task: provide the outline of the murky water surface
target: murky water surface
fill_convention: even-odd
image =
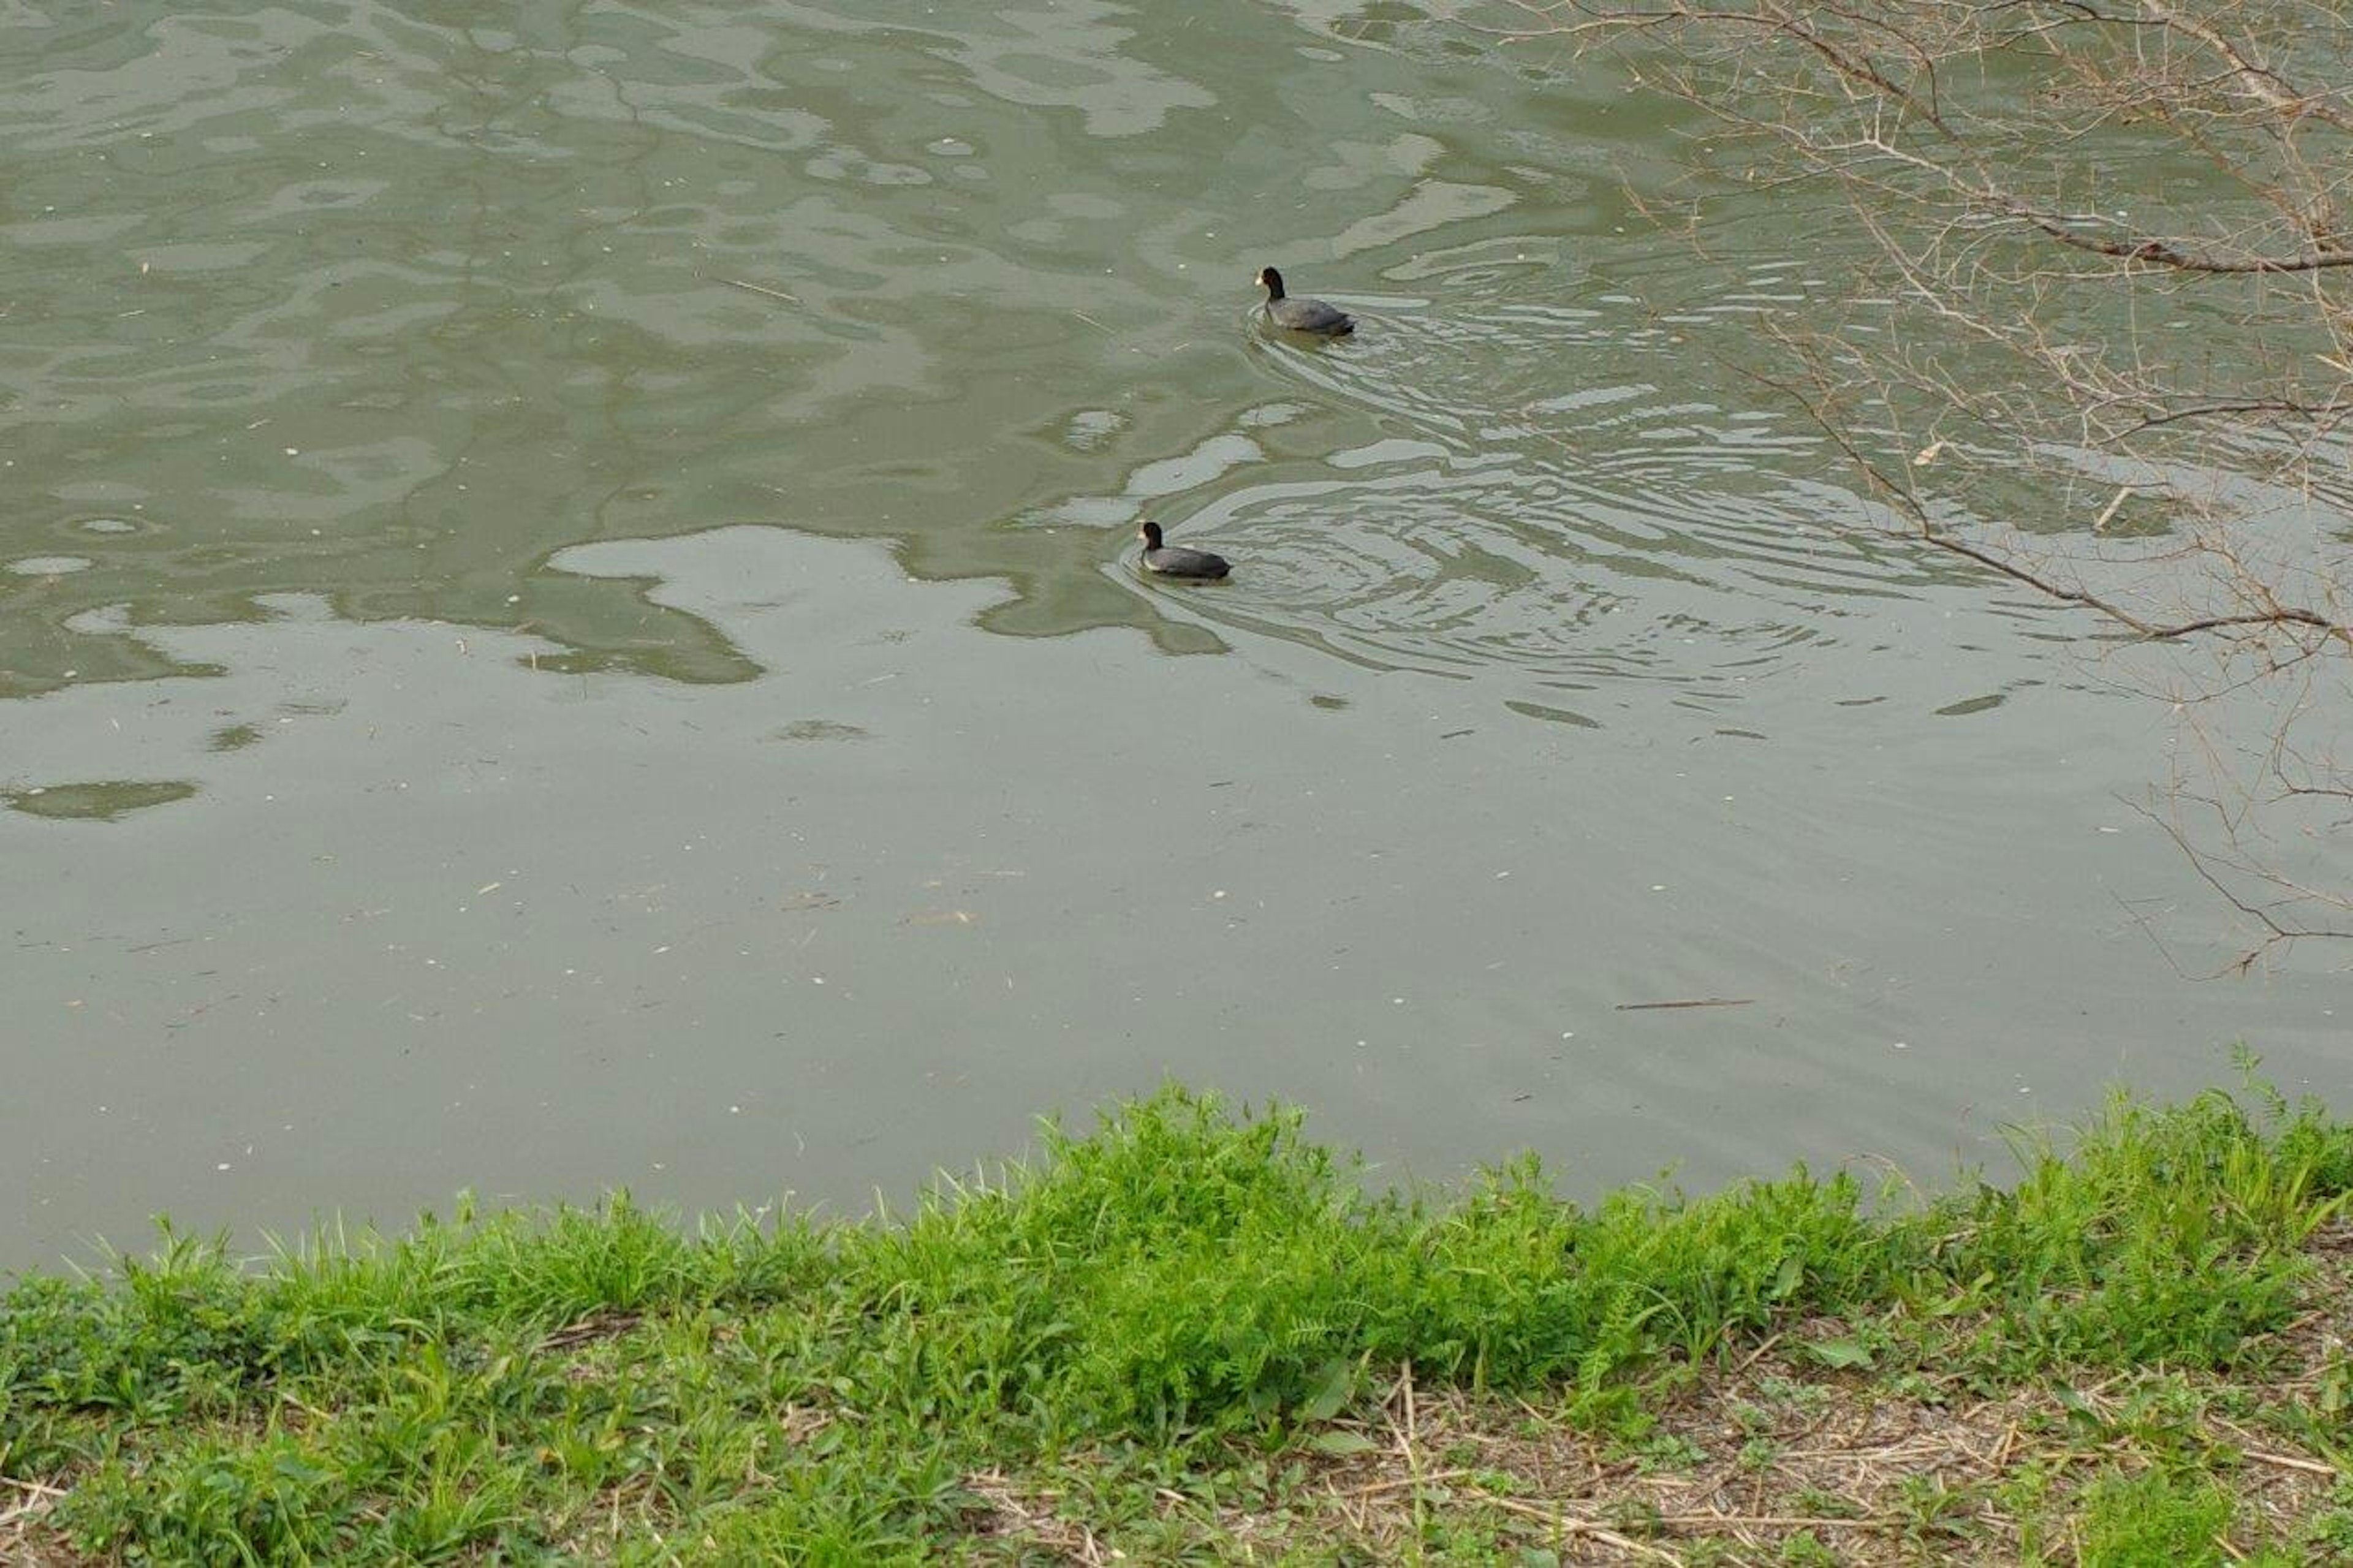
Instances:
[[[2080,618],[1867,532],[1834,458],[1710,353],[1826,260],[1817,216],[1758,199],[1703,263],[1649,227],[1624,192],[1668,177],[1682,128],[1600,66],[1495,44],[1401,6],[536,4],[0,5],[0,880],[1,1266],[139,1238],[147,1215],[284,1227],[332,1208],[396,1222],[467,1185],[496,1198],[586,1196],[612,1184],[694,1208],[797,1194],[841,1206],[1022,1142],[1033,1114],[1178,1078],[1312,1106],[1324,1133],[1430,1176],[1532,1146],[1579,1190],[1675,1164],[1690,1182],[1878,1152],[1934,1174],[1986,1155],[2002,1118],[2077,1112],[2116,1080],[2167,1093],[2226,1077],[2225,1042],[2244,1037],[2285,1085],[2337,1094],[2348,1006],[2337,954],[2300,952],[2255,980],[2203,980],[2240,936],[2132,802],[2169,770],[2170,719]],[[1273,342],[1246,315],[1263,263],[1363,319],[1347,342]],[[1175,591],[1126,567],[1142,516],[1239,563],[1223,587]]]

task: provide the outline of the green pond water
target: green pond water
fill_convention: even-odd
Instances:
[[[690,1209],[797,1195],[841,1208],[1023,1143],[1034,1117],[1177,1078],[1312,1107],[1319,1132],[1421,1176],[1533,1147],[1577,1190],[1675,1166],[1688,1183],[1883,1154],[1932,1177],[1993,1154],[2004,1119],[2073,1114],[2116,1081],[2166,1093],[2221,1079],[2242,1037],[2285,1087],[2337,1093],[2349,1010],[2339,953],[2299,949],[2248,979],[2209,979],[2246,941],[2136,803],[2169,773],[2179,737],[2084,619],[1945,558],[1863,532],[1836,456],[1712,354],[1824,267],[1823,213],[1781,195],[1724,207],[1704,260],[1641,216],[1694,128],[1599,61],[1493,39],[1411,5],[524,4],[0,0],[0,1268],[141,1241],[146,1217],[284,1229],[332,1210],[395,1223],[469,1186],[491,1200],[586,1197],[614,1184]],[[1361,317],[1345,342],[1275,341],[1250,318],[1265,264]],[[1215,589],[1145,582],[1128,565],[1144,516],[1238,564]]]

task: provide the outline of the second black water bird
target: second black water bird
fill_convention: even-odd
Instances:
[[[1271,267],[1261,268],[1254,281],[1269,292],[1263,308],[1269,318],[1280,326],[1289,330],[1327,336],[1344,335],[1352,332],[1356,323],[1347,313],[1321,300],[1286,297],[1283,279],[1278,270]]]
[[[1146,521],[1138,531],[1145,544],[1139,558],[1145,570],[1166,575],[1202,579],[1222,579],[1229,573],[1229,563],[1215,553],[1177,546],[1164,546],[1162,530],[1157,523]]]

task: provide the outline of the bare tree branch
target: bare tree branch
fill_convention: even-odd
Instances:
[[[2353,721],[2353,5],[2314,0],[1505,0],[1521,22],[1506,37],[1567,38],[1578,49],[1609,48],[1641,82],[1704,113],[1715,132],[1694,148],[1697,181],[1831,196],[1850,225],[1830,231],[1800,300],[1767,313],[1724,359],[1818,429],[1856,479],[1872,526],[2106,620],[2185,686],[2168,698],[2200,775],[2174,780],[2159,826],[2261,939],[2244,962],[2312,936],[2353,937],[2353,847],[2343,834],[2353,774],[2333,742]],[[2253,741],[2243,717],[2276,697],[2268,741]],[[1687,231],[1699,239],[1712,210],[1701,195]]]

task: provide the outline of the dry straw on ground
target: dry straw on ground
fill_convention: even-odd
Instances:
[[[1643,1450],[1567,1424],[1534,1403],[1420,1388],[1406,1368],[1374,1414],[1334,1429],[1363,1439],[1348,1455],[1307,1454],[1308,1479],[1264,1510],[1231,1503],[1212,1510],[1172,1490],[1163,1500],[1172,1517],[1192,1520],[1201,1542],[1251,1561],[1408,1562],[1435,1520],[1491,1541],[1551,1552],[1563,1564],[1780,1563],[1802,1535],[1844,1564],[2012,1563],[2027,1553],[2032,1526],[2006,1498],[2030,1472],[2049,1478],[2036,1552],[2059,1562],[2074,1562],[2070,1499],[2093,1475],[2156,1462],[2135,1427],[2136,1395],[2170,1376],[2161,1368],[2073,1385],[1973,1394],[1959,1377],[1913,1377],[1892,1388],[1868,1373],[1830,1369],[1811,1347],[1842,1342],[1847,1325],[1820,1321],[1773,1336],[1720,1369],[1706,1371],[1662,1409]],[[2341,1476],[2326,1459],[2221,1413],[2236,1389],[2226,1378],[2191,1378],[2189,1415],[2167,1438],[2200,1448],[2236,1504],[2236,1534],[2286,1541],[2328,1506]],[[2353,1343],[2353,1224],[2342,1221],[2316,1233],[2309,1249],[2318,1268],[2305,1312],[2271,1339],[2262,1393],[2277,1406],[2316,1404],[2324,1374]],[[1063,1491],[994,1472],[966,1481],[989,1505],[975,1527],[1013,1558],[1090,1564],[1138,1560],[1064,1511]],[[2214,1544],[2222,1558],[2243,1558],[2249,1544],[2226,1537]]]

